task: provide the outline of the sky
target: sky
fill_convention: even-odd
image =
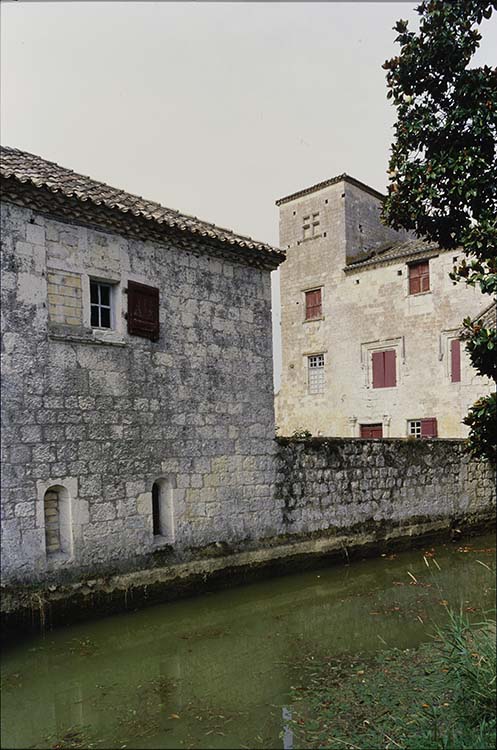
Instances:
[[[271,244],[278,245],[278,214],[275,199],[345,171],[384,193],[395,110],[386,98],[384,60],[398,53],[393,26],[399,18],[416,20],[415,2],[265,2],[47,2],[22,0],[1,3],[1,144],[21,148],[102,181]],[[494,17],[482,27],[483,43],[475,63],[497,64],[497,24]],[[280,353],[278,274],[273,277],[275,384],[279,383]]]

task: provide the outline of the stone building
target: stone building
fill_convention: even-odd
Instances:
[[[295,431],[308,430],[314,435],[361,437],[465,437],[467,428],[461,422],[470,404],[493,387],[492,382],[477,376],[459,339],[462,318],[484,314],[495,319],[495,306],[476,289],[452,282],[449,274],[460,255],[385,227],[379,220],[383,195],[357,180],[344,174],[277,200],[280,211],[280,245],[288,254],[280,269],[282,353],[282,381],[276,400],[276,422],[281,435],[290,435]]]
[[[279,250],[90,179],[31,154],[12,148],[1,148],[1,166],[3,383],[2,572],[4,581],[56,580],[147,565],[183,550],[246,537],[257,529],[261,535],[274,532],[273,506],[263,500],[270,497],[273,479],[274,427],[272,367],[270,273],[285,257]]]

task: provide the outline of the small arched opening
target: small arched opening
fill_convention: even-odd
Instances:
[[[175,535],[174,528],[173,484],[169,479],[159,478],[153,483],[152,490],[152,522],[154,539],[158,541],[166,541],[170,543],[174,542]]]
[[[69,493],[67,489],[61,485],[54,485],[46,490],[44,497],[45,544],[46,553],[48,557],[63,554],[69,557],[72,553],[72,527],[71,506]]]

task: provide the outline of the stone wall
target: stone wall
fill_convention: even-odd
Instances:
[[[104,576],[90,566],[73,582],[51,573],[37,586],[20,586],[14,582],[2,588],[1,613],[3,629],[17,637],[18,633],[148,605],[254,580],[260,577],[328,564],[345,564],[355,556],[375,555],[394,549],[425,544],[437,538],[460,537],[495,526],[495,477],[491,467],[471,461],[464,454],[462,441],[433,440],[427,441],[402,440],[316,439],[301,441],[278,439],[275,455],[260,457],[277,472],[270,496],[257,492],[253,470],[239,469],[236,480],[245,484],[249,513],[245,514],[245,533],[234,536],[219,514],[212,520],[217,526],[216,542],[199,547],[175,545],[160,550],[160,555],[137,556],[127,571],[122,567],[114,572],[108,567]],[[234,480],[227,472],[219,475],[217,487],[230,491],[233,507],[227,501],[221,510],[230,520],[239,508]],[[202,526],[202,518],[190,517],[190,540]],[[143,486],[129,486],[131,506]],[[265,520],[272,518],[272,528]]]
[[[272,371],[270,273],[250,266],[213,257],[198,239],[186,250],[173,244],[133,240],[97,229],[69,224],[6,202],[2,206],[2,372],[3,376],[2,421],[2,574],[5,581],[63,580],[101,571],[131,569],[167,552],[169,539],[175,539],[174,553],[223,540],[235,543],[257,528],[259,534],[275,533],[277,526],[272,509],[274,434]],[[128,334],[126,286],[129,280],[160,288],[160,336],[157,342]],[[115,320],[111,330],[90,328],[90,278],[112,283]],[[174,533],[153,537],[151,486],[158,479],[172,491]],[[60,550],[56,550],[56,534],[46,534],[46,505],[55,491],[59,500]]]
[[[279,461],[276,491],[282,514],[282,525],[288,534],[310,534],[319,533],[347,535],[350,543],[354,545],[354,531],[359,538],[367,536],[380,540],[389,536],[416,535],[416,528],[448,529],[461,525],[461,529],[495,521],[495,472],[489,465],[470,460],[464,450],[464,442],[455,440],[375,440],[318,438],[302,441],[279,438]]]

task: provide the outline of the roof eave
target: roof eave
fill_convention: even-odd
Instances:
[[[452,252],[438,247],[429,249],[420,247],[418,250],[414,250],[408,254],[401,254],[384,258],[380,256],[347,265],[342,269],[346,272],[361,270],[382,265],[386,265],[399,262],[399,261],[408,262],[411,258],[415,258],[421,255],[427,258],[433,258],[444,252]]]
[[[342,182],[346,182],[372,195],[382,201],[386,200],[386,195],[378,191],[357,179],[345,173],[313,185],[283,197],[275,201],[275,205],[278,206],[298,199],[314,192],[317,192],[332,185]]]
[[[54,190],[45,185],[38,186],[30,180],[22,180],[13,175],[7,177],[2,174],[2,200],[27,207],[66,221],[70,218],[78,224],[98,227],[128,235],[138,239],[152,239],[158,242],[173,238],[190,237],[205,246],[208,254],[216,254],[214,250],[226,257],[248,265],[252,265],[274,271],[285,259],[286,253],[281,249],[248,240],[237,242],[235,238],[224,240],[202,229],[195,231],[191,226],[173,226],[168,222],[160,221],[133,211],[128,208],[115,206],[111,208],[101,201],[93,201],[89,196],[81,197],[74,194],[69,196],[58,190]]]

